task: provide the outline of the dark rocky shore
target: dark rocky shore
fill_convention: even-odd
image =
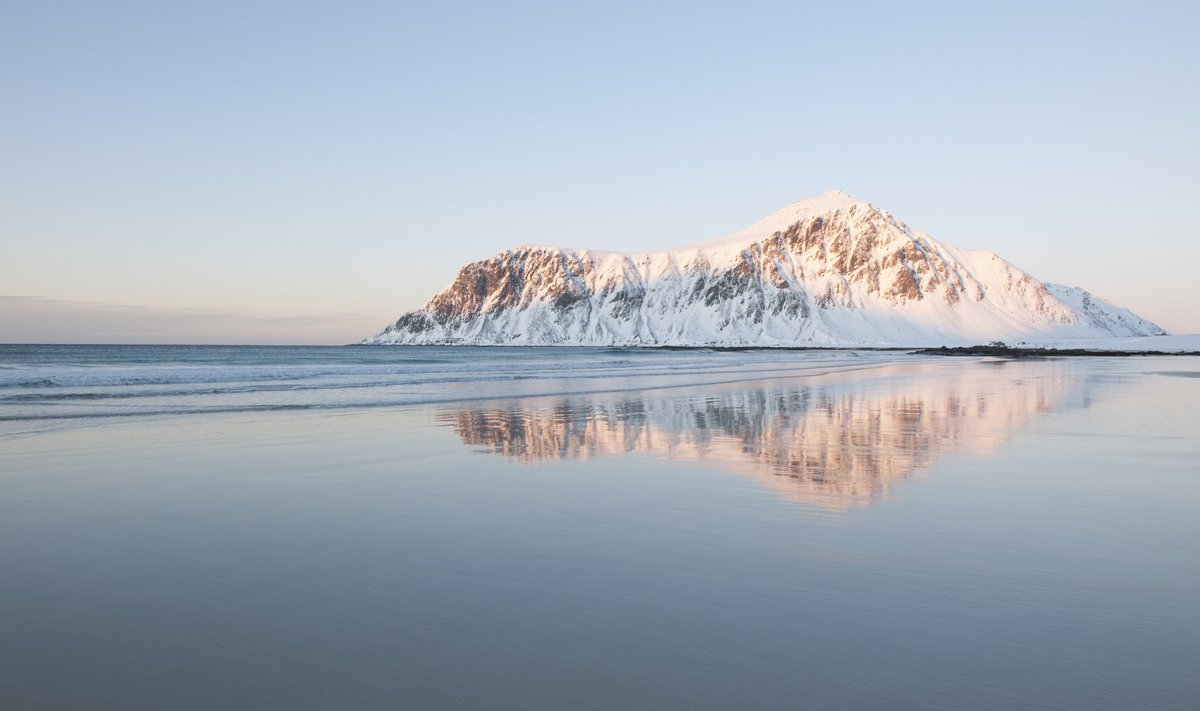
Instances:
[[[1022,347],[1016,347],[998,344],[972,346],[927,348],[910,351],[913,355],[963,356],[993,356],[1013,358],[1080,357],[1119,357],[1142,356],[1200,356],[1200,351],[1185,351],[1171,352],[1155,350],[1140,351],[1120,350],[1098,350],[1077,348],[1065,349]]]

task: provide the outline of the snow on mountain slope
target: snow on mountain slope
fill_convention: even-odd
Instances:
[[[959,344],[996,340],[1157,335],[1163,330],[1082,290],[1042,283],[991,252],[959,250],[913,230],[884,210],[836,191],[787,206],[749,227],[724,238],[687,247],[632,254],[527,244],[462,268],[454,282],[425,305],[363,342],[369,344],[506,344],[860,346]]]

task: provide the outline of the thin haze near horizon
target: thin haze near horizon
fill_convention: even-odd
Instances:
[[[1085,287],[1179,334],[1200,332],[1192,274],[1200,258],[1194,206],[1200,183],[1200,94],[1192,89],[1200,52],[1194,33],[1200,13],[1195,3],[1001,3],[862,3],[849,7],[787,3],[479,3],[66,3],[9,3],[0,27],[0,147],[0,342],[346,343],[368,336],[447,285],[461,265],[528,241],[629,251],[693,243],[732,232],[791,202],[838,188],[872,202],[946,244],[994,251],[1040,279]]]

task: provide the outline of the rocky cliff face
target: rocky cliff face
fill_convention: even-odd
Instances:
[[[671,250],[633,254],[527,245],[463,267],[452,285],[366,342],[378,344],[808,345],[920,345],[1020,338],[1162,334],[1157,326],[1079,289],[1044,284],[989,252],[958,250],[912,230],[885,211],[838,191],[788,206],[750,227],[718,241]]]

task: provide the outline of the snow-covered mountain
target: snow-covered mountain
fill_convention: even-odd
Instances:
[[[633,254],[527,245],[463,266],[454,282],[421,308],[405,315],[364,344],[512,344],[845,346],[850,345],[938,345],[1003,340],[1162,335],[1157,325],[1078,288],[1043,283],[989,251],[959,250],[913,230],[887,212],[836,190],[786,207],[747,228],[719,240],[673,249]]]

